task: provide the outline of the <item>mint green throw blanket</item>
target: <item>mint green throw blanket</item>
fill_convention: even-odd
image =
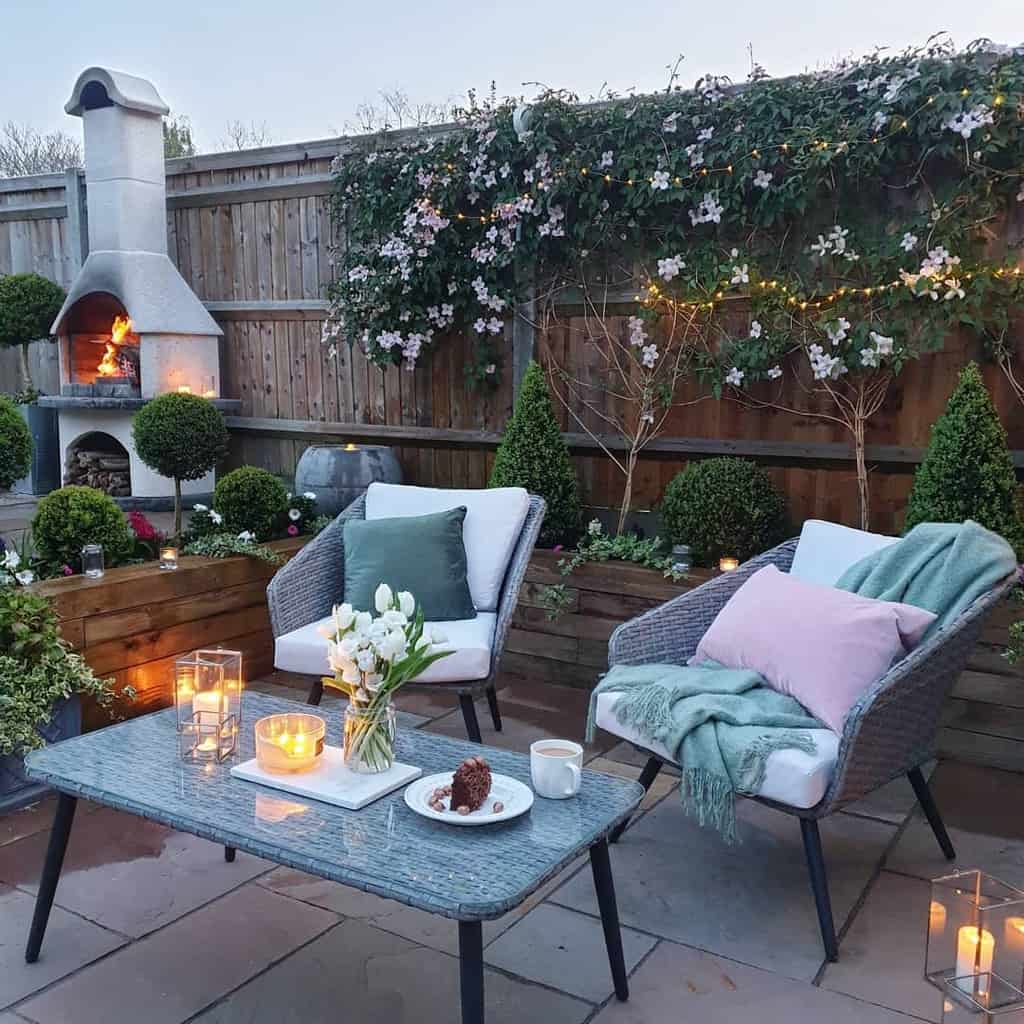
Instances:
[[[710,662],[693,666],[658,664],[613,666],[592,693],[587,722],[587,740],[594,736],[597,695],[608,691],[621,694],[613,709],[620,723],[634,727],[647,742],[663,744],[682,767],[681,796],[685,807],[704,825],[715,827],[729,843],[736,841],[735,796],[757,794],[762,786],[769,754],[787,748],[812,753],[817,749],[809,730],[825,728],[793,698],[770,689],[757,672],[729,668]],[[962,524],[921,524],[898,542],[864,558],[846,571],[836,586],[863,596],[910,603],[937,613],[926,637],[951,622],[975,599],[995,587],[1017,567],[1013,551],[1004,539],[970,521]]]

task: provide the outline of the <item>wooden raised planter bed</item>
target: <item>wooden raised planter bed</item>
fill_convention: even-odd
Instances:
[[[682,583],[672,583],[656,571],[619,562],[593,563],[582,566],[565,579],[556,568],[560,555],[538,550],[530,561],[502,661],[502,670],[517,677],[590,689],[607,667],[607,642],[615,626],[717,575],[711,570],[697,569]],[[1009,665],[1003,657],[1009,624],[1024,613],[1019,604],[1009,601],[996,610],[946,706],[939,735],[939,750],[944,757],[1024,772],[1024,671]],[[542,597],[546,585],[564,583],[570,600],[567,610],[555,621],[548,620]]]
[[[246,677],[252,680],[272,670],[273,642],[266,599],[266,585],[277,568],[260,560],[242,556],[223,559],[183,556],[177,571],[161,571],[156,562],[111,569],[99,580],[78,576],[33,584],[33,590],[50,598],[60,620],[62,634],[100,676],[112,678],[119,691],[125,684],[136,688],[137,700],[118,704],[114,713],[130,717],[168,706],[172,701],[171,677],[175,658],[193,649],[220,645],[243,651]],[[90,730],[110,722],[107,712],[87,704],[83,709],[83,727]],[[295,554],[309,538],[296,538],[269,544],[287,558]]]

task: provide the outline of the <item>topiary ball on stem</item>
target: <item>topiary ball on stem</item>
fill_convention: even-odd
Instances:
[[[916,473],[907,508],[905,531],[922,522],[961,522],[969,518],[1003,536],[1020,552],[1024,544],[1024,535],[1015,502],[1017,482],[1006,434],[977,365],[971,361],[962,371],[944,412],[934,424],[926,454]]]
[[[33,448],[31,434],[27,425],[13,402],[5,396],[0,395],[0,490],[10,489],[16,481],[26,476],[30,470]]]
[[[181,534],[181,481],[200,479],[213,469],[228,451],[228,433],[222,414],[209,400],[191,394],[167,393],[148,402],[134,417],[132,430],[136,451],[144,463],[160,475],[173,479],[175,486],[175,537]]]
[[[65,565],[80,569],[81,549],[86,544],[98,544],[103,547],[105,563],[111,567],[129,558],[133,547],[133,541],[125,515],[110,496],[94,488],[69,484],[40,499],[32,525],[32,535],[36,550],[42,561],[55,568]]]
[[[21,373],[27,400],[33,400],[35,393],[28,360],[28,349],[32,342],[50,337],[51,326],[60,310],[66,296],[64,289],[53,281],[34,273],[0,275],[0,346],[20,348]]]
[[[662,509],[662,531],[673,544],[682,543],[690,546],[695,565],[715,565],[722,556],[738,558],[741,562],[780,543],[788,535],[788,516],[785,498],[776,490],[767,474],[754,462],[738,458],[720,457],[691,463],[671,481],[666,489]]]
[[[289,505],[286,488],[274,475],[263,469],[251,466],[243,466],[226,474],[217,483],[214,495],[214,510],[223,517],[223,529],[231,534],[249,530],[260,542],[270,539],[285,529]]]
[[[541,547],[574,542],[579,532],[581,513],[576,474],[552,406],[543,370],[537,362],[531,362],[525,373],[512,416],[507,424],[497,452],[489,483],[490,487],[518,486],[545,499],[547,508],[539,540]]]

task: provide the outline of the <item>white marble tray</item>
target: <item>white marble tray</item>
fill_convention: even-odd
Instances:
[[[422,768],[396,762],[388,771],[368,774],[350,772],[344,766],[342,748],[325,745],[316,768],[308,772],[296,774],[272,774],[261,770],[255,758],[232,767],[231,775],[240,779],[348,809],[359,809],[420,777]]]

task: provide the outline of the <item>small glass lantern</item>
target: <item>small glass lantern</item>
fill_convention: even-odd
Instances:
[[[104,553],[101,545],[93,543],[84,545],[81,551],[82,570],[85,577],[101,579],[104,575]]]
[[[719,561],[719,569],[722,573],[734,571],[738,569],[740,563],[738,558],[730,556],[722,556]]]
[[[175,704],[180,753],[184,760],[222,761],[236,752],[241,721],[241,697],[243,681],[241,652],[218,648],[193,651],[175,661]]]
[[[968,870],[937,878],[932,882],[927,931],[926,978],[941,989],[950,978],[993,974],[1015,986],[1020,985],[1024,974],[1024,892],[980,871]]]
[[[167,571],[172,571],[178,569],[178,548],[172,545],[162,545],[159,549],[159,569]]]
[[[1024,992],[995,974],[983,973],[969,976],[946,979],[943,986],[942,1024],[1024,1024]]]
[[[681,575],[688,573],[692,567],[692,558],[690,546],[683,544],[677,544],[672,547],[671,554],[673,563],[672,566],[673,571]]]

